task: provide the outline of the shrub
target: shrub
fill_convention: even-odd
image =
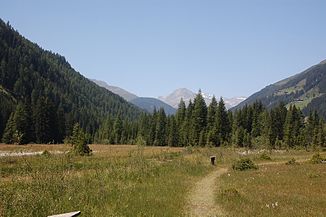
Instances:
[[[258,169],[258,166],[254,164],[254,163],[251,159],[247,158],[243,158],[245,159],[241,159],[236,162],[232,165],[232,169],[235,170],[243,171],[251,169]]]
[[[287,162],[286,161],[286,165],[297,165],[300,163],[296,162],[297,161],[293,158]]]
[[[310,161],[310,162],[314,164],[318,164],[323,163],[324,160],[325,162],[326,159],[322,158],[319,153],[317,153],[313,155]]]
[[[146,140],[141,136],[137,136],[135,143],[136,145],[141,146],[146,146]]]
[[[51,155],[52,154],[48,151],[47,150],[43,151],[41,155],[45,157],[50,157]]]
[[[90,155],[92,151],[89,147],[87,143],[87,140],[86,135],[82,129],[83,128],[80,128],[79,124],[75,124],[74,126],[72,135],[70,139],[70,143],[71,143],[73,148],[73,152],[78,155],[84,156],[86,155]]]
[[[263,152],[259,157],[259,159],[264,160],[272,160],[270,156],[265,152]]]

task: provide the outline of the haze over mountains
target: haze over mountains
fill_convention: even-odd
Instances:
[[[122,97],[126,100],[141,108],[147,110],[145,111],[153,112],[154,108],[158,109],[162,107],[167,114],[174,114],[179,104],[181,99],[183,99],[187,105],[191,99],[193,101],[197,93],[194,92],[186,88],[181,88],[177,89],[170,94],[166,96],[159,96],[158,98],[148,97],[140,97],[122,88],[110,85],[103,81],[94,79],[89,79],[98,85],[105,88],[114,93]],[[229,109],[237,105],[241,102],[247,98],[245,97],[241,97],[225,98],[223,97],[226,107]],[[202,95],[207,105],[209,105],[214,95],[202,92]],[[219,98],[216,99],[219,100]]]
[[[326,118],[326,60],[325,60],[311,67],[300,73],[270,85],[255,93],[247,99],[234,108],[235,109],[241,108],[247,104],[251,104],[258,100],[262,102],[267,108],[271,108],[277,106],[280,102],[284,102],[287,106],[294,105],[299,108],[303,110],[306,115],[311,111],[316,110],[322,117]]]
[[[159,110],[157,109],[163,108],[166,113],[166,114],[170,115],[175,114],[176,111],[177,110],[168,104],[158,99],[150,97],[138,97],[138,96],[123,89],[119,87],[109,85],[105,82],[100,80],[92,79],[90,80],[92,81],[98,85],[105,88],[110,91],[122,97],[126,100],[135,105],[149,112],[153,112],[155,108],[156,109]]]

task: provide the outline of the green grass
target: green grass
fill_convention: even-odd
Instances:
[[[65,155],[59,155],[24,157],[11,157],[1,158],[0,179],[0,216],[44,216],[78,210],[82,211],[82,216],[182,216],[186,197],[185,193],[191,186],[192,182],[204,175],[212,169],[204,159],[204,155],[200,153],[193,154],[189,156],[185,151],[177,152],[166,150],[148,154],[144,148],[138,148],[130,151],[127,155],[95,155],[88,157],[76,157]]]
[[[231,170],[226,174],[223,175],[219,181],[218,185],[221,186],[216,197],[216,202],[219,203],[228,215],[226,216],[271,216],[275,217],[280,216],[288,217],[309,216],[325,216],[326,210],[326,164],[313,164],[309,162],[305,162],[297,165],[286,165],[284,163],[260,165],[259,170],[237,171]],[[292,154],[286,157],[293,156],[297,156]]]

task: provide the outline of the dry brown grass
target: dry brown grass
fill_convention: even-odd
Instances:
[[[51,151],[67,151],[71,148],[70,147],[69,145],[59,144],[55,144],[51,145],[47,144],[36,144],[20,145],[2,144],[1,142],[0,147],[0,151],[20,152],[37,152],[46,150]]]
[[[199,153],[195,153],[196,162],[185,157],[189,154],[182,148],[156,147],[146,147],[126,145],[90,145],[94,155],[87,157],[81,157],[68,154],[56,154],[29,156],[12,156],[0,157],[0,216],[43,216],[75,210],[81,210],[84,216],[161,216],[163,212],[167,216],[182,216],[184,206],[186,202],[186,192],[192,185],[194,180],[198,180],[210,171],[209,161]],[[0,150],[10,151],[41,152],[45,150],[52,151],[64,151],[69,150],[70,146],[60,145],[35,145],[19,146],[1,145]]]
[[[66,144],[39,144],[17,145],[12,145],[4,144],[0,143],[0,151],[11,152],[41,152],[46,150],[51,152],[58,151],[63,152],[71,150],[71,146]],[[109,145],[95,144],[91,144],[90,147],[96,155],[104,156],[116,156],[118,157],[129,156],[131,152],[139,150],[141,147],[134,145]],[[143,154],[150,156],[164,152],[171,153],[184,151],[184,148],[166,147],[156,147],[148,146],[146,147],[142,147]]]
[[[261,165],[258,171],[247,171],[245,172],[231,171],[221,177],[222,185],[223,186],[218,195],[217,200],[229,214],[228,216],[275,216],[282,216],[286,217],[291,216],[325,216],[326,210],[326,170],[325,165],[315,165],[307,163],[302,163],[299,165],[289,165],[277,164]],[[232,191],[238,194],[225,194],[225,192],[230,192]]]

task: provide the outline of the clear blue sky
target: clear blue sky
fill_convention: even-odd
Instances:
[[[221,0],[129,0],[100,1],[58,0],[51,1],[37,0],[9,0],[1,2],[0,17],[7,21],[22,34],[42,47],[64,55],[74,68],[86,77],[99,79],[126,89],[142,96],[154,96],[165,95],[178,87],[186,87],[195,91],[199,89],[220,96],[248,96],[269,84],[297,73],[326,58],[326,0]]]

